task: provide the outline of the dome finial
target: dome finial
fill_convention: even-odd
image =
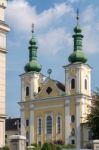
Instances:
[[[32,36],[33,38],[34,28],[34,24],[32,22]]]
[[[77,7],[77,13],[76,11],[77,15],[76,17],[77,21],[77,26],[79,23],[79,9]]]

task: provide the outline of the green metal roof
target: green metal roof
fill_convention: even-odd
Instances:
[[[35,71],[36,72],[40,72],[42,68],[42,66],[38,63],[37,58],[37,51],[38,47],[37,46],[36,41],[33,34],[34,32],[32,29],[32,37],[30,41],[29,42],[30,45],[28,49],[29,49],[29,61],[25,66],[24,68],[25,72]]]

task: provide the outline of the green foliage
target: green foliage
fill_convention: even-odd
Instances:
[[[94,93],[94,95],[92,99],[92,105],[90,107],[90,114],[88,114],[86,120],[87,118],[87,124],[90,129],[91,129],[92,135],[92,139],[99,139],[99,90],[98,87]]]
[[[68,145],[63,145],[62,148],[76,148],[75,145],[71,144],[66,144]]]
[[[0,149],[1,150],[10,150],[9,147],[5,146],[1,148]]]
[[[59,145],[64,145],[64,141],[62,140],[57,140],[53,142],[54,144]]]
[[[40,150],[40,146],[38,144],[34,143],[32,144],[26,148],[28,149],[26,150]]]
[[[52,150],[51,144],[46,142],[47,143],[44,143],[41,149],[42,150]]]

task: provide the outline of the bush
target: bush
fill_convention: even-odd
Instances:
[[[54,144],[59,145],[64,145],[64,141],[61,140],[57,140],[53,142]]]
[[[9,147],[5,146],[1,148],[0,149],[1,150],[10,150]]]
[[[63,145],[62,148],[75,148],[75,145],[69,144],[65,145]]]
[[[52,144],[50,144],[46,142],[47,143],[44,143],[41,149],[42,150],[52,150],[51,145]]]

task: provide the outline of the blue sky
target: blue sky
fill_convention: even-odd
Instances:
[[[61,67],[68,64],[68,57],[73,50],[73,38],[72,40],[73,29],[76,24],[76,16],[75,12],[78,7],[80,10],[80,22],[83,32],[84,36],[83,45],[83,49],[87,56],[89,65],[92,66],[92,87],[93,91],[96,87],[99,87],[99,47],[99,1],[95,0],[80,0],[12,0],[8,2],[8,7],[6,11],[6,21],[12,29],[8,35],[7,42],[8,53],[7,56],[7,92],[6,96],[7,106],[7,115],[9,116],[16,117],[20,115],[19,107],[17,103],[20,101],[20,79],[19,75],[24,73],[24,67],[28,60],[28,51],[29,41],[31,37],[31,24],[34,23],[35,25],[35,36],[37,41],[38,49],[38,60],[43,67],[42,72],[43,74],[47,75],[47,70],[52,67],[52,78],[64,82],[64,69]]]

